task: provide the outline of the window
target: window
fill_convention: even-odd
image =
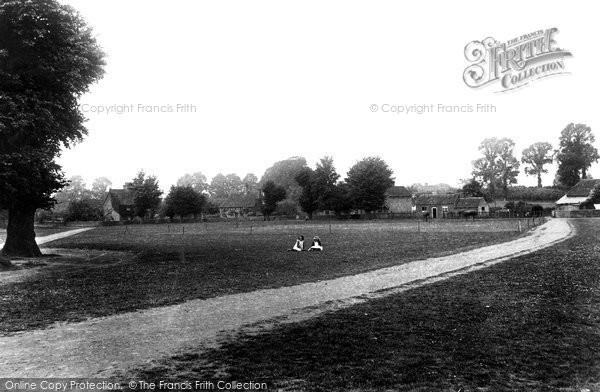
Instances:
[[[426,212],[427,211],[427,207],[424,206],[421,208],[422,212]]]
[[[481,209],[482,212],[485,212],[485,206],[482,206]]]
[[[448,211],[448,206],[442,206],[442,209],[443,213],[447,213]]]

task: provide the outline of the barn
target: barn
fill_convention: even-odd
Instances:
[[[576,185],[569,189],[565,195],[556,201],[556,217],[570,217],[572,211],[576,211],[590,209],[594,209],[594,205],[592,205],[587,202],[591,192],[596,185],[600,184],[600,180],[596,179],[584,179],[579,181]]]
[[[413,204],[411,191],[405,187],[401,186],[393,186],[386,191],[386,195],[385,208],[388,212],[393,213],[411,213]]]
[[[104,220],[112,221],[131,220],[135,215],[135,205],[134,201],[135,199],[134,194],[131,190],[125,189],[110,189],[106,195],[103,204],[103,210]]]

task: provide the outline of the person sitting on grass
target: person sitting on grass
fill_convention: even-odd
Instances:
[[[322,251],[323,249],[323,247],[320,238],[317,236],[316,235],[313,239],[313,241],[312,246],[307,250],[310,251]]]
[[[288,251],[303,251],[304,249],[304,237],[303,235],[299,235],[292,249],[288,249]]]

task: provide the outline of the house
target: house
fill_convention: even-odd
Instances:
[[[430,218],[441,218],[465,214],[467,212],[472,213],[477,212],[477,215],[487,215],[489,212],[489,206],[483,197],[460,197],[462,195],[455,193],[441,195],[427,194],[418,195],[415,200],[416,212],[425,213],[429,213]]]
[[[591,192],[596,185],[600,184],[600,180],[594,179],[584,179],[579,181],[576,185],[569,189],[565,195],[555,202],[556,206],[556,217],[569,217],[571,211],[583,210],[586,209],[594,209],[594,205],[587,202]]]
[[[489,214],[489,205],[483,197],[460,197],[457,201],[454,206],[454,212],[460,214],[464,214],[468,212],[474,214],[475,212],[479,215],[485,215]]]
[[[425,214],[428,213],[431,218],[436,218],[448,216],[448,214],[453,213],[455,204],[459,198],[459,194],[443,194],[439,195],[431,194],[422,194],[417,196],[415,200],[416,212]]]
[[[126,189],[109,189],[105,197],[103,204],[103,211],[104,219],[110,221],[131,220],[135,215],[134,193],[130,190]]]
[[[251,215],[255,215],[258,210],[259,204],[259,198],[255,195],[248,194],[244,195],[233,195],[223,200],[219,204],[219,213],[222,218],[233,218]]]
[[[386,195],[385,208],[388,212],[393,213],[411,213],[413,204],[412,199],[412,192],[405,187],[401,186],[393,186],[386,191]]]

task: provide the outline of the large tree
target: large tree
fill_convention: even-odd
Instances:
[[[192,188],[191,186],[172,186],[169,193],[165,199],[164,214],[172,219],[176,214],[183,218],[184,217],[191,214],[195,217],[202,212],[203,207],[206,202],[206,197]]]
[[[302,157],[292,157],[285,160],[279,161],[275,163],[265,171],[261,179],[260,184],[263,188],[268,181],[272,181],[281,186],[286,190],[287,198],[295,202],[297,202],[301,192],[301,188],[295,180],[296,175],[305,168],[307,167],[306,159]]]
[[[542,186],[542,182],[541,175],[549,171],[543,167],[552,163],[553,159],[552,144],[545,142],[538,142],[533,144],[524,150],[523,149],[521,162],[528,165],[525,169],[525,174],[533,176],[537,176],[538,183],[537,186],[541,188]]]
[[[309,220],[312,219],[313,212],[317,211],[319,207],[319,196],[316,183],[315,172],[311,168],[305,167],[294,177],[298,184],[302,189],[299,199],[300,206],[307,215]]]
[[[263,185],[262,192],[262,198],[261,209],[263,213],[266,221],[270,219],[270,215],[276,210],[278,202],[283,201],[286,197],[286,192],[284,187],[277,185],[272,181],[268,181]]]
[[[91,193],[91,197],[95,200],[102,201],[106,195],[106,193],[110,188],[112,186],[112,182],[108,178],[104,177],[96,178],[92,184]]]
[[[84,117],[78,106],[78,100],[91,84],[99,80],[103,74],[104,56],[90,30],[80,16],[72,7],[60,4],[54,0],[25,1],[21,0],[0,1],[0,207],[8,210],[9,218],[6,241],[2,250],[4,255],[40,256],[41,252],[35,241],[34,216],[36,209],[52,207],[53,202],[52,195],[66,184],[60,166],[54,162],[63,147],[68,147],[83,138],[87,131],[84,125]]]
[[[195,172],[192,174],[186,174],[177,180],[177,186],[184,186],[182,187],[188,186],[192,187],[195,191],[200,193],[204,193],[208,192],[209,188],[209,184],[207,183],[207,179],[205,175],[201,172]]]
[[[209,188],[211,196],[218,199],[222,199],[241,194],[244,192],[244,186],[239,176],[233,173],[226,175],[219,173],[212,180]]]
[[[465,197],[483,197],[484,195],[483,190],[483,186],[480,182],[473,178],[472,179],[464,181],[464,185],[462,187],[462,192]]]
[[[569,123],[562,132],[559,141],[559,149],[557,150],[556,159],[558,163],[557,178],[557,182],[566,186],[573,186],[581,179],[587,178],[587,171],[590,167],[592,163],[597,162],[600,157],[598,151],[593,145],[595,138],[590,127],[583,124],[577,124]]]
[[[358,162],[348,171],[346,181],[348,185],[351,198],[354,204],[355,208],[362,209],[368,213],[378,210],[383,207],[386,199],[385,193],[390,187],[394,185],[393,171],[389,167],[385,161],[378,157],[367,157]]]
[[[339,200],[339,194],[336,185],[340,177],[335,168],[332,157],[326,156],[318,162],[314,171],[314,178],[316,190],[318,197],[319,210],[334,210],[334,206]]]
[[[501,187],[506,198],[509,186],[516,183],[520,165],[518,160],[514,157],[514,141],[508,138],[501,138],[499,139],[494,137],[483,140],[479,147],[479,149],[483,156],[473,162],[473,176],[482,183],[487,186],[489,194],[494,199],[496,195],[496,188]]]
[[[161,195],[164,193],[160,190],[157,178],[153,176],[146,177],[145,173],[142,169],[132,181],[126,184],[126,188],[134,193],[135,215],[141,218],[148,217],[153,217],[157,211],[161,202]]]
[[[255,194],[257,193],[259,189],[258,178],[255,174],[251,173],[247,173],[247,174],[242,180],[243,185],[245,194]]]

